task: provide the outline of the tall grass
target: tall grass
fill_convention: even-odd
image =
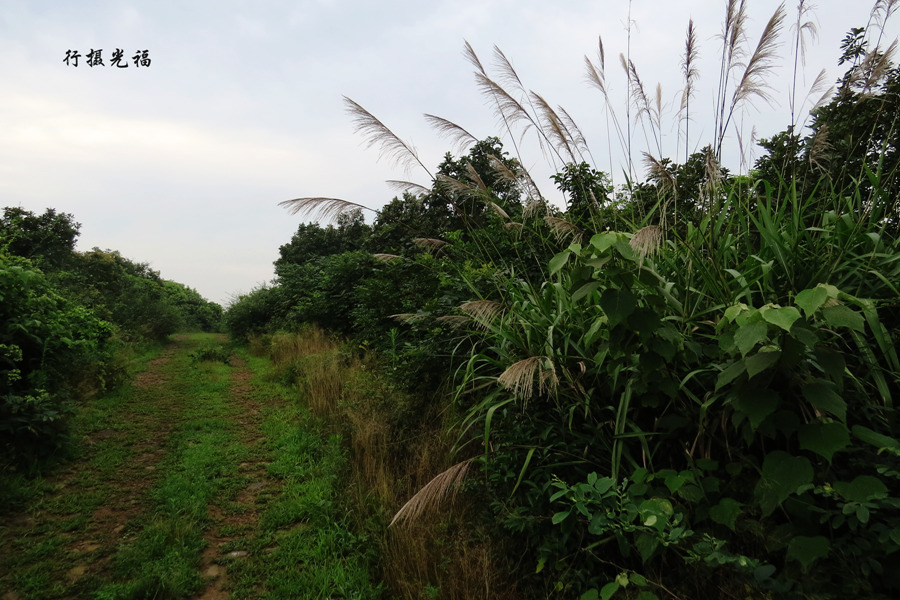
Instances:
[[[806,552],[805,539],[857,545],[839,513],[852,497],[829,492],[830,483],[862,472],[874,478],[875,453],[866,444],[879,446],[879,477],[890,470],[896,447],[893,402],[900,389],[900,362],[895,345],[900,275],[897,204],[882,183],[897,174],[867,163],[855,174],[840,166],[826,177],[798,164],[823,156],[812,139],[807,156],[790,155],[780,180],[728,176],[721,164],[724,142],[746,104],[773,99],[769,82],[788,12],[779,5],[753,44],[747,29],[747,0],[726,0],[712,138],[705,149],[675,166],[660,155],[661,103],[648,93],[628,53],[621,56],[630,92],[623,125],[610,105],[602,41],[597,62],[586,59],[589,81],[602,93],[617,139],[628,157],[629,181],[616,197],[602,201],[575,176],[564,184],[572,206],[584,198],[589,218],[553,213],[527,171],[512,174],[526,201],[518,222],[498,211],[502,225],[558,251],[540,276],[518,273],[498,239],[483,239],[484,260],[499,263],[494,298],[478,297],[460,305],[454,318],[469,321],[469,360],[460,370],[447,420],[431,420],[431,433],[452,422],[458,437],[452,453],[445,442],[430,445],[426,469],[378,453],[377,447],[399,443],[391,416],[365,395],[351,398],[345,388],[337,402],[359,439],[352,443],[365,484],[384,493],[384,507],[399,511],[385,541],[387,579],[405,595],[440,576],[431,559],[434,544],[415,532],[450,526],[433,508],[454,497],[475,455],[483,474],[463,498],[485,499],[511,539],[536,554],[516,568],[527,583],[543,582],[547,594],[608,596],[627,584],[649,586],[642,572],[657,576],[648,597],[709,590],[666,587],[661,571],[685,572],[690,564],[731,565],[737,574],[724,587],[777,590],[778,585],[797,585],[812,594],[829,589],[837,554]],[[492,73],[467,42],[465,55],[475,68],[476,85],[493,108],[523,164],[519,139],[532,134],[554,168],[569,175],[590,174],[588,144],[569,112],[526,87],[504,53],[495,47]],[[483,573],[460,593],[430,584],[425,593],[458,598],[501,593],[481,560],[491,554],[477,543],[442,549],[454,559],[444,573]],[[352,102],[360,131],[387,153],[425,167],[393,131]],[[794,28],[790,137],[798,123],[797,67],[810,34],[809,5],[800,0]],[[696,33],[689,22],[682,66],[685,82],[682,103],[687,154],[697,52]],[[491,203],[478,173],[451,181],[434,176],[435,189]],[[632,180],[632,136],[639,123],[655,142],[645,153],[650,183]],[[880,36],[895,4],[878,2],[873,13],[879,40],[867,47],[868,75],[885,68]],[[473,140],[465,128],[431,115],[434,126],[462,144]],[[773,493],[783,472],[802,465],[800,484]],[[386,477],[399,465],[416,472],[408,487],[392,485]],[[290,200],[293,207],[339,209],[339,201]],[[778,582],[762,547],[778,554]],[[799,539],[794,545],[773,538],[768,527]],[[814,578],[801,578],[820,559]],[[864,581],[865,569],[853,573],[854,582]],[[896,523],[886,503],[884,517]]]
[[[377,545],[384,581],[397,597],[412,599],[429,598],[466,599],[515,597],[508,581],[504,581],[504,570],[494,567],[496,551],[481,527],[466,520],[466,503],[446,501],[419,513],[416,518],[389,527],[392,518],[406,501],[448,466],[453,438],[449,436],[439,405],[418,403],[381,373],[375,355],[351,348],[313,325],[296,332],[250,337],[251,349],[272,359],[278,379],[293,381],[313,414],[329,423],[342,436],[349,455],[350,472],[345,485],[347,507],[360,534],[372,536]]]

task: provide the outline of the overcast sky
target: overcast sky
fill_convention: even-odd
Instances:
[[[277,202],[301,196],[336,196],[377,209],[397,194],[384,180],[406,179],[429,184],[425,170],[407,172],[383,159],[355,133],[341,96],[353,98],[416,148],[425,164],[433,169],[453,144],[428,128],[422,113],[433,113],[462,125],[479,138],[501,134],[493,112],[475,86],[470,63],[461,54],[467,40],[490,72],[494,44],[511,59],[525,86],[566,109],[584,131],[598,167],[621,183],[625,159],[616,142],[609,143],[602,96],[584,80],[584,55],[596,60],[599,35],[605,48],[609,86],[615,110],[624,115],[626,81],[617,56],[626,51],[627,1],[435,0],[150,1],[139,2],[0,0],[0,203],[41,213],[48,207],[72,214],[82,224],[78,250],[115,249],[220,303],[270,280],[279,245],[288,242],[303,217],[289,215]],[[713,96],[718,79],[716,63],[725,0],[633,0],[630,55],[649,92],[661,82],[666,109],[662,115],[663,154],[676,156],[679,66],[688,19],[695,20],[702,58],[690,140],[695,148],[711,141]],[[863,0],[818,0],[813,17],[820,35],[810,48],[799,84],[808,88],[823,67],[831,84],[838,76],[839,43],[851,26],[866,26],[872,4]],[[753,125],[761,138],[786,128],[792,64],[789,23],[782,34],[782,64],[773,82],[775,105],[758,104],[741,115],[746,143]],[[522,157],[547,196],[559,203],[544,156],[533,148]],[[774,0],[750,0],[748,32],[753,44],[779,3]],[[739,171],[738,144],[732,134],[726,142],[731,169]],[[85,55],[99,48],[105,66],[88,67]],[[130,60],[137,50],[148,50],[149,66],[137,66]],[[128,68],[111,66],[114,50],[122,48]],[[897,38],[899,14],[886,27],[886,40]],[[63,62],[69,49],[82,54],[77,66]],[[635,150],[649,149],[636,134]],[[789,22],[795,20],[795,5],[788,4]]]

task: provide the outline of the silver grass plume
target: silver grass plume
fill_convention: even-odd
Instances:
[[[488,329],[491,325],[503,312],[503,305],[497,302],[488,300],[478,300],[464,303],[459,308],[465,313],[471,316],[482,329]]]
[[[434,512],[448,499],[452,502],[455,498],[469,470],[472,461],[470,459],[456,464],[439,474],[421,489],[400,508],[393,518],[388,527],[391,527],[398,523],[411,523],[424,514]]]
[[[534,198],[543,199],[542,194],[528,172],[526,170],[514,171],[505,163],[497,157],[493,155],[488,155],[489,165],[494,173],[496,175],[503,180],[515,185],[524,193],[526,200]]]
[[[770,102],[771,97],[767,90],[769,86],[765,78],[775,67],[774,60],[777,56],[778,37],[783,25],[786,14],[783,2],[769,20],[735,90],[733,98],[733,105],[756,96]]]
[[[726,114],[719,129],[716,152],[717,158],[721,156],[721,147],[724,139],[724,135],[738,106],[745,102],[752,102],[753,97],[757,97],[767,102],[771,102],[770,87],[766,80],[766,76],[774,70],[778,37],[782,27],[786,13],[783,2],[768,21],[735,89]]]
[[[828,128],[827,124],[822,124],[814,133],[809,146],[808,159],[810,166],[823,172],[826,172],[828,152],[832,147],[828,140]]]
[[[348,111],[352,116],[356,132],[364,135],[367,140],[367,147],[379,145],[380,156],[386,156],[407,170],[411,170],[413,166],[418,165],[432,177],[430,170],[422,163],[413,147],[404,141],[372,114],[353,100],[345,96],[344,100]]]
[[[537,393],[554,392],[558,384],[558,377],[552,361],[548,356],[535,356],[517,362],[511,365],[498,377],[497,381],[505,388],[511,391],[515,397],[524,400],[530,399],[534,393],[534,384],[537,379]]]
[[[660,248],[662,241],[662,231],[660,227],[655,225],[650,225],[642,228],[635,233],[630,241],[630,245],[636,253],[641,261],[648,255],[655,254]]]
[[[537,106],[536,111],[539,116],[542,132],[561,158],[565,154],[564,162],[581,162],[576,156],[576,152],[573,148],[574,143],[572,134],[567,129],[561,119],[545,99],[539,93],[531,92],[529,96],[533,105]]]
[[[585,137],[579,126],[565,109],[561,106],[557,106],[557,113],[569,134],[574,147],[578,151],[580,155],[586,154],[590,155],[590,151]]]
[[[720,65],[720,71],[716,101],[714,129],[717,141],[716,148],[717,155],[721,149],[721,141],[724,137],[727,93],[729,87],[732,71],[742,64],[741,60],[743,56],[743,43],[746,37],[744,30],[747,18],[746,11],[746,0],[726,0],[726,14],[721,35],[723,44]]]
[[[685,53],[681,65],[684,78],[684,87],[681,95],[679,113],[684,113],[685,133],[685,151],[684,160],[686,161],[690,154],[689,148],[690,144],[689,130],[690,118],[690,103],[695,91],[694,82],[699,76],[699,71],[696,64],[699,59],[699,54],[696,31],[692,19],[688,23],[685,46]]]
[[[415,195],[421,195],[430,193],[430,189],[420,184],[414,182],[399,180],[387,180],[386,182],[391,187],[399,191],[412,193]]]
[[[576,225],[564,219],[551,216],[545,216],[544,220],[547,225],[559,244],[564,244],[569,240],[580,242],[584,233],[582,229]]]
[[[398,314],[389,315],[389,318],[393,319],[402,323],[409,323],[423,320],[428,318],[432,315],[425,313],[402,313]]]
[[[426,113],[424,116],[429,125],[433,128],[440,134],[450,139],[459,153],[464,152],[468,147],[477,142],[477,138],[462,127],[453,122],[441,117]]]
[[[524,122],[520,138],[524,136],[530,128],[539,128],[531,115],[518,100],[511,95],[500,85],[484,74],[476,72],[476,84],[482,94],[494,100],[495,106],[494,110],[497,117],[503,121],[511,131],[511,127]]]
[[[436,321],[447,324],[453,327],[462,327],[473,321],[471,317],[464,315],[444,315],[446,316],[437,317]]]
[[[281,201],[277,205],[287,208],[290,214],[298,214],[311,215],[313,219],[317,220],[322,219],[332,221],[337,218],[340,214],[356,209],[366,210],[377,213],[376,211],[357,203],[336,198],[320,197],[307,197]]]
[[[806,0],[799,0],[797,6],[797,16],[792,28],[794,32],[794,57],[792,87],[789,96],[789,100],[791,115],[791,129],[796,126],[796,96],[798,64],[805,66],[806,60],[807,40],[816,40],[818,36],[818,29],[814,21],[807,19],[807,15],[811,14],[814,9],[814,5]]]
[[[439,239],[431,238],[416,238],[412,240],[414,244],[427,249],[436,250],[440,249],[448,244],[448,242]]]

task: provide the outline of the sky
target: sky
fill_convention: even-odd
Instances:
[[[611,106],[624,122],[627,83],[618,56],[628,53],[651,97],[659,81],[662,90],[661,153],[672,158],[684,143],[679,134],[677,113],[682,84],[680,66],[688,20],[693,19],[699,39],[700,71],[690,124],[692,150],[710,142],[724,0],[632,0],[613,0],[431,0],[253,0],[118,2],[96,1],[0,0],[0,206],[19,206],[38,214],[49,208],[72,214],[81,227],[77,250],[112,249],[224,305],[272,279],[278,250],[309,217],[289,214],[278,202],[298,197],[323,196],[346,199],[377,210],[399,193],[386,180],[409,180],[428,186],[431,175],[424,169],[408,171],[386,159],[357,132],[342,97],[352,98],[413,147],[431,172],[455,145],[430,127],[422,115],[429,113],[451,120],[481,139],[494,134],[512,149],[488,101],[480,93],[462,49],[467,41],[492,75],[494,45],[510,59],[525,87],[541,94],[551,105],[564,107],[584,132],[597,167],[623,184],[627,160],[610,130],[603,98],[585,81],[584,56],[597,62],[598,39],[603,41]],[[843,72],[837,65],[840,42],[850,27],[867,25],[872,4],[861,0],[818,0],[810,17],[818,31],[797,77],[798,102],[823,67],[831,84]],[[797,4],[788,4],[777,69],[770,78],[772,103],[756,102],[736,114],[747,161],[760,154],[749,142],[753,128],[758,139],[770,136],[789,125],[788,91],[793,85],[792,28]],[[554,166],[526,133],[521,157],[547,198],[561,206],[563,200],[549,179]],[[753,46],[779,2],[773,0],[749,0],[748,43]],[[733,131],[726,137],[724,163],[734,171],[740,171],[740,145]],[[885,26],[884,46],[900,34],[900,13]],[[654,149],[635,124],[634,153]],[[105,66],[87,66],[86,54],[99,48]],[[122,49],[127,69],[112,65],[115,49]],[[137,51],[147,51],[149,66],[131,61]],[[64,62],[69,50],[81,54],[77,64]]]

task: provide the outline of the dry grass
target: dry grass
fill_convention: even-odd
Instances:
[[[486,329],[492,324],[495,319],[502,315],[503,311],[503,305],[497,302],[488,300],[478,300],[464,303],[459,308],[465,313],[472,317],[479,326]]]
[[[316,327],[307,327],[303,331],[295,333],[277,333],[268,338],[268,355],[280,375],[290,374],[296,381],[304,398],[313,414],[320,417],[328,417],[334,415],[337,411],[342,393],[342,374],[347,365],[341,354],[338,344],[323,331]]]
[[[654,254],[659,250],[662,240],[662,232],[659,226],[651,225],[642,228],[635,233],[630,242],[631,247],[642,261],[648,255]]]
[[[452,504],[455,500],[458,492],[471,466],[471,460],[465,460],[454,465],[438,474],[422,488],[400,508],[394,516],[388,527],[398,524],[408,524],[415,521],[424,514],[431,512],[437,513],[448,501]]]
[[[472,536],[470,531],[447,519],[433,517],[426,522],[418,523],[413,527],[391,528],[387,537],[385,551],[392,559],[386,566],[385,581],[397,597],[410,600],[434,597],[444,600],[514,600],[521,597],[515,584],[502,576],[506,569],[496,561],[497,547],[490,541]]]
[[[558,243],[562,245],[570,240],[574,242],[581,242],[584,233],[583,229],[564,219],[551,216],[545,216],[544,219]]]
[[[383,523],[374,540],[380,551],[384,580],[394,597],[412,600],[430,597],[443,599],[516,598],[515,587],[503,578],[510,570],[497,563],[494,554],[501,554],[465,514],[471,503],[463,492],[456,496],[471,464],[468,460],[449,467],[453,437],[445,435],[447,415],[439,410],[444,402],[417,403],[379,373],[374,356],[343,351],[339,342],[314,326],[297,333],[283,333],[250,339],[253,351],[267,353],[282,376],[292,376],[313,413],[328,420],[343,437],[349,450],[350,466],[345,497],[350,514],[359,527],[372,531],[372,523]],[[394,513],[403,526],[388,527],[388,521]]]

